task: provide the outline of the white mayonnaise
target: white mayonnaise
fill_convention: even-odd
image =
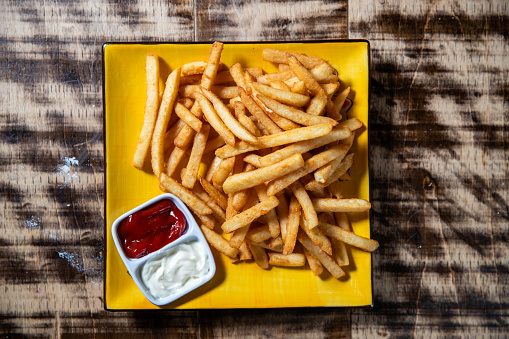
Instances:
[[[202,245],[197,241],[182,243],[170,249],[162,254],[151,259],[145,263],[142,269],[141,277],[144,284],[155,298],[164,298],[174,293],[183,288],[199,283],[204,276],[209,272],[210,268],[207,255]]]

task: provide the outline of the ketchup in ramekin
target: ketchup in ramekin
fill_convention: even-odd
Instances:
[[[158,250],[177,239],[184,234],[187,228],[185,216],[181,210],[177,208],[173,201],[169,199],[163,199],[143,209],[133,213],[121,221],[117,229],[118,236],[125,254],[129,258],[140,258]]]

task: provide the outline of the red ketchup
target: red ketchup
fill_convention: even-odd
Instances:
[[[145,208],[130,215],[122,220],[117,230],[124,252],[128,258],[140,258],[152,252],[156,251],[179,238],[186,231],[187,227],[184,214],[176,206],[170,199],[163,199]]]

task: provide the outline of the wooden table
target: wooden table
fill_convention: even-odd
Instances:
[[[508,145],[509,139],[509,7],[505,0],[453,1],[378,0],[277,2],[239,1],[127,1],[29,1],[1,1],[0,6],[0,123],[2,143],[0,149],[0,214],[0,332],[11,337],[83,336],[131,338],[151,333],[152,337],[295,337],[310,338],[414,336],[422,337],[493,336],[505,337],[509,331],[508,251],[509,211]],[[373,256],[374,308],[348,309],[294,309],[146,312],[107,312],[103,310],[104,213],[104,175],[101,64],[102,43],[109,41],[221,41],[310,40],[341,38],[369,38],[372,49],[371,144],[372,201],[372,236],[382,244]]]

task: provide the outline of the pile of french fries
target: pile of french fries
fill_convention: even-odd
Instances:
[[[345,274],[341,267],[349,264],[347,245],[373,252],[378,246],[377,241],[353,234],[346,212],[364,212],[370,208],[370,203],[363,199],[345,198],[340,181],[350,179],[348,172],[353,162],[353,154],[349,153],[356,131],[364,125],[356,118],[342,119],[350,88],[338,93],[339,80],[332,66],[319,57],[270,49],[263,49],[263,59],[278,64],[278,72],[265,74],[261,68],[244,68],[238,62],[225,71],[220,60],[224,44],[215,41],[212,45],[207,61],[196,61],[177,68],[168,76],[163,93],[159,93],[159,58],[155,55],[147,55],[146,64],[147,97],[144,120],[132,164],[141,170],[150,153],[152,169],[159,180],[160,189],[178,196],[194,213],[201,222],[201,230],[212,246],[235,262],[253,259],[264,270],[272,265],[295,267],[308,265],[316,276],[322,274],[324,267],[336,279]],[[207,170],[199,170],[204,163]]]

